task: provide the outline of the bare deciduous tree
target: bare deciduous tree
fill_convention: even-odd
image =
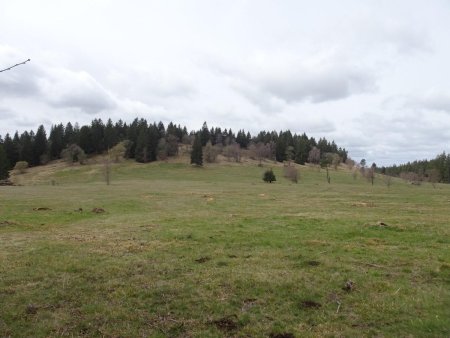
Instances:
[[[234,142],[229,145],[226,146],[223,151],[223,154],[227,157],[228,161],[232,158],[236,161],[234,162],[240,162],[241,158],[241,150],[240,145]]]
[[[208,141],[204,149],[204,157],[206,162],[208,163],[212,163],[216,162],[217,156],[219,151],[218,150],[215,146],[212,145],[211,141]]]
[[[290,165],[284,167],[284,177],[285,177],[295,183],[298,183],[299,176],[299,172],[297,168],[294,166],[290,166]]]
[[[320,153],[320,149],[314,146],[309,152],[308,157],[308,162],[312,164],[318,165],[320,162],[320,158],[321,154]]]

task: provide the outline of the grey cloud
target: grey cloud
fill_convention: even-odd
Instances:
[[[343,99],[353,95],[371,91],[374,91],[376,87],[374,78],[368,72],[359,71],[355,69],[341,69],[335,67],[317,71],[305,69],[294,71],[287,76],[281,77],[275,74],[264,79],[261,85],[263,91],[270,93],[283,100],[289,103],[293,102],[310,101],[314,103],[318,103]]]
[[[89,74],[83,71],[79,72],[75,72],[64,69],[54,69],[49,72],[49,76],[39,80],[42,91],[45,95],[47,102],[52,106],[59,108],[78,108],[83,112],[89,114],[94,114],[104,110],[115,108],[117,105],[113,96],[104,88]]]
[[[12,118],[15,116],[14,112],[10,109],[9,108],[0,106],[0,120],[4,120]]]
[[[427,109],[440,111],[444,111],[450,114],[450,92],[432,90],[427,93],[419,99],[417,103],[422,107]]]
[[[348,65],[344,62],[340,63],[336,61],[323,60],[317,64],[311,65],[305,61],[291,55],[266,55],[262,63],[259,59],[255,61],[250,60],[234,67],[227,65],[219,65],[209,64],[215,72],[224,74],[229,81],[230,87],[245,97],[254,104],[269,112],[278,110],[286,104],[293,104],[301,102],[319,103],[344,99],[357,94],[377,91],[376,79],[370,70]]]

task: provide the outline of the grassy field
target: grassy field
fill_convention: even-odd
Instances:
[[[149,337],[357,337],[442,337],[450,335],[450,186],[411,185],[395,179],[389,188],[376,178],[374,186],[344,170],[331,171],[331,184],[326,183],[325,172],[300,166],[301,180],[296,185],[282,177],[282,167],[273,167],[278,181],[270,185],[261,180],[264,169],[253,164],[239,165],[223,164],[197,168],[181,163],[163,163],[141,164],[127,162],[114,165],[111,186],[104,185],[101,165],[66,167],[60,163],[34,169],[17,179],[23,186],[0,187],[0,337],[61,336]],[[103,213],[91,212],[95,208],[105,209]]]

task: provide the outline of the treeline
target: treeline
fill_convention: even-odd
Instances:
[[[399,165],[395,165],[388,167],[381,167],[378,171],[384,174],[403,178],[410,181],[416,181],[418,182],[423,181],[447,183],[450,183],[450,154],[443,153],[430,160],[419,160]]]
[[[45,164],[49,161],[61,158],[68,149],[72,151],[75,147],[87,155],[101,154],[111,149],[119,143],[123,145],[125,149],[124,155],[128,158],[133,158],[139,162],[149,162],[177,155],[180,144],[191,146],[197,135],[200,139],[202,146],[212,146],[220,152],[227,148],[235,150],[248,149],[259,150],[257,157],[274,159],[278,161],[293,161],[300,164],[317,161],[317,154],[336,154],[342,162],[347,159],[347,151],[337,146],[334,141],[330,142],[323,137],[317,141],[312,137],[308,137],[305,133],[301,135],[293,134],[289,131],[261,131],[255,137],[241,129],[236,133],[229,129],[223,129],[219,127],[208,128],[206,121],[200,130],[188,132],[187,128],[170,122],[166,127],[162,122],[156,123],[150,123],[142,118],[137,118],[131,123],[126,123],[120,120],[115,123],[110,119],[105,123],[100,119],[94,119],[90,125],[81,126],[70,123],[53,125],[48,135],[43,125],[39,126],[36,131],[24,131],[21,135],[17,132],[12,136],[8,134],[0,138],[0,178],[8,177],[8,171],[14,168],[17,162],[26,162],[31,166]],[[315,154],[312,158],[311,151]]]

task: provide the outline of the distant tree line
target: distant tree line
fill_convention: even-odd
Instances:
[[[378,168],[378,171],[383,174],[393,176],[400,177],[413,182],[427,181],[432,182],[450,183],[450,155],[443,152],[431,160],[418,160],[404,164]]]
[[[139,162],[149,162],[166,159],[177,155],[181,145],[191,151],[195,140],[205,149],[204,159],[209,162],[214,162],[218,154],[222,154],[229,159],[240,161],[241,151],[246,150],[252,158],[259,160],[270,159],[281,162],[286,161],[304,164],[308,162],[316,164],[320,163],[321,158],[329,158],[329,154],[333,154],[342,162],[347,161],[347,151],[343,148],[337,146],[334,141],[329,142],[324,138],[320,138],[317,142],[313,137],[309,137],[304,133],[300,135],[294,134],[289,131],[261,131],[255,137],[244,130],[240,130],[236,133],[229,129],[223,129],[219,127],[208,128],[206,121],[199,130],[188,132],[187,128],[170,122],[166,127],[162,122],[150,123],[142,118],[137,118],[129,124],[120,120],[114,123],[110,118],[105,124],[101,119],[94,119],[90,125],[84,125],[80,127],[77,123],[57,124],[52,126],[48,135],[43,125],[40,125],[36,131],[24,131],[21,135],[17,131],[12,137],[8,132],[3,139],[0,135],[0,178],[8,177],[8,171],[14,168],[17,162],[27,162],[30,167],[45,164],[49,161],[67,157],[72,161],[80,160],[86,156],[105,153],[120,143],[125,149],[125,157],[134,159]]]

